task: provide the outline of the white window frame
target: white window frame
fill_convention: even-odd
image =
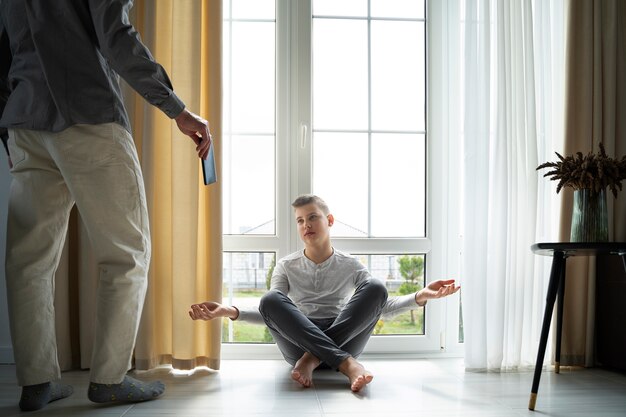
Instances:
[[[223,240],[224,251],[247,252],[276,252],[276,260],[303,247],[298,237],[289,202],[299,194],[310,192],[312,179],[311,124],[311,24],[311,0],[276,0],[276,203],[276,236],[224,235]],[[339,249],[352,253],[383,254],[419,253],[426,254],[426,278],[432,280],[458,276],[460,255],[457,215],[460,199],[448,185],[458,176],[455,167],[459,149],[450,145],[442,134],[439,141],[430,141],[430,115],[432,74],[437,76],[443,68],[436,68],[441,59],[431,60],[430,42],[427,28],[426,42],[427,66],[427,137],[426,237],[413,239],[405,238],[390,239],[374,238],[365,239],[349,238],[333,238],[333,245]],[[458,320],[459,296],[428,302],[425,314],[425,335],[388,335],[372,337],[363,354],[374,356],[403,356],[414,357],[438,355],[462,356],[463,345],[458,343]],[[275,344],[223,343],[221,355],[225,358],[282,358]],[[445,54],[439,47],[435,54]]]

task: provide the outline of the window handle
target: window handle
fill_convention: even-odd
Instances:
[[[307,135],[308,129],[308,125],[304,123],[301,123],[300,126],[300,144],[302,149],[304,149],[306,147]]]

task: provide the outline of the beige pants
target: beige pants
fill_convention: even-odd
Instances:
[[[150,255],[150,237],[144,185],[135,147],[130,134],[116,123],[98,125],[77,125],[58,133],[17,129],[9,130],[9,148],[13,164],[7,227],[6,277],[11,333],[19,385],[32,385],[60,379],[60,371],[57,358],[54,309],[54,278],[66,234],[70,209],[76,204],[91,240],[99,271],[94,348],[91,366],[91,381],[108,384],[119,383],[129,368],[145,296]]]

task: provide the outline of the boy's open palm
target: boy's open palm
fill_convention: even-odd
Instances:
[[[428,286],[416,293],[416,302],[421,305],[426,301],[432,299],[436,299],[445,297],[453,294],[457,292],[461,287],[455,285],[455,279],[450,280],[439,280],[431,282]]]
[[[197,304],[193,304],[189,312],[190,317],[194,320],[211,320],[215,318],[227,317],[232,318],[236,318],[237,314],[237,310],[232,307],[226,306],[216,302],[211,301],[207,301],[202,303]],[[235,314],[235,317],[232,315]]]

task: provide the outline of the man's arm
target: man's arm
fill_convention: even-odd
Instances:
[[[174,93],[172,84],[164,68],[156,62],[149,50],[141,41],[138,33],[129,21],[129,12],[132,5],[132,0],[89,0],[89,6],[92,20],[98,42],[99,50],[114,70],[134,89],[151,104],[162,110],[167,116],[173,119],[183,111],[185,105]]]
[[[132,6],[132,0],[89,0],[89,5],[100,51],[115,71],[135,90],[147,101],[160,109],[169,117],[175,120],[179,129],[194,141],[198,155],[203,158],[207,157],[211,140],[207,121],[185,109],[185,105],[179,97],[174,93],[172,84],[164,68],[156,62],[149,50],[141,41],[138,33],[129,21],[129,11]]]

